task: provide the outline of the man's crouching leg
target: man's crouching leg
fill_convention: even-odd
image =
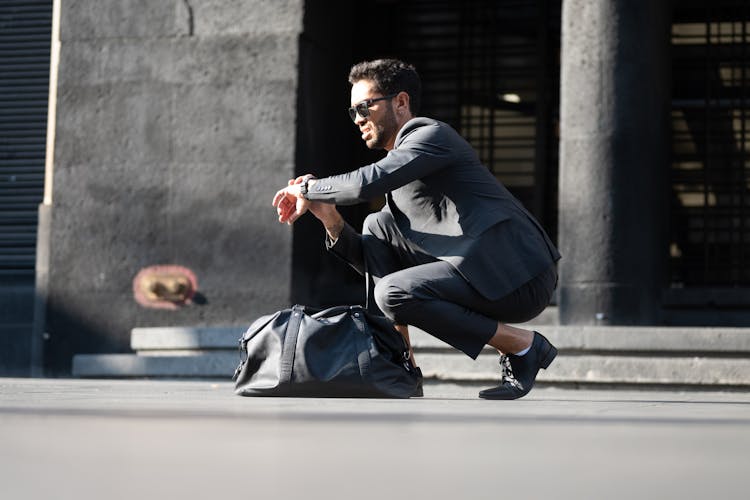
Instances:
[[[402,335],[405,341],[408,348],[410,359],[411,364],[415,369],[418,375],[418,383],[414,393],[412,396],[415,397],[421,397],[424,395],[423,388],[423,379],[421,370],[418,367],[416,363],[412,346],[410,341],[409,334],[408,325],[403,325],[395,324],[394,326],[397,331]]]
[[[395,324],[395,328],[404,338],[409,350],[410,361],[412,365],[416,368],[417,366],[414,355],[414,352],[410,340],[408,326],[406,325],[401,325]]]

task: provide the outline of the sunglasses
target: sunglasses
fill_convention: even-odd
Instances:
[[[398,93],[394,93],[383,97],[368,99],[359,103],[354,106],[347,108],[352,121],[356,121],[358,113],[362,118],[367,118],[370,114],[369,110],[369,106],[378,101],[390,99],[398,95]]]

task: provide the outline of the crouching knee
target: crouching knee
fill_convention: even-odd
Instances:
[[[374,290],[374,298],[377,305],[384,314],[398,324],[409,324],[410,319],[411,306],[415,301],[414,297],[410,291],[404,286],[399,281],[394,275],[388,275],[378,281]]]

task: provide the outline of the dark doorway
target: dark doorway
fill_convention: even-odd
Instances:
[[[354,62],[381,57],[397,57],[415,65],[423,80],[422,114],[449,123],[473,144],[486,166],[537,216],[551,236],[556,239],[557,220],[560,0],[465,0],[461,2],[432,0],[353,2],[318,2],[311,0],[306,3],[304,33],[301,40],[300,85],[298,106],[297,173],[311,172],[321,176],[348,171],[383,156],[366,150],[344,110],[349,104],[348,70]],[[320,225],[309,217],[295,228],[293,301],[319,305],[363,301],[359,276],[324,251]],[[368,213],[381,207],[377,200],[368,206],[345,207],[345,217],[357,228]]]
[[[736,307],[750,307],[750,176],[750,30],[750,5],[744,0],[690,0],[676,3],[672,31],[673,70],[671,196],[670,269],[670,287],[665,305]]]

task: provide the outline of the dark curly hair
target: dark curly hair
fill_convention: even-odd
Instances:
[[[397,59],[376,59],[378,60],[360,62],[352,67],[349,74],[349,83],[353,85],[360,80],[371,80],[374,84],[374,90],[385,96],[403,91],[410,95],[409,106],[412,115],[417,116],[421,102],[421,82],[418,74],[413,66]]]

